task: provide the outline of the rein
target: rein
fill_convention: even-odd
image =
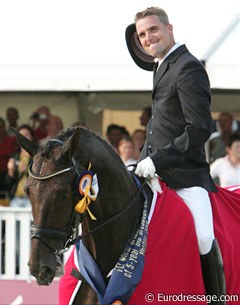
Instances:
[[[98,226],[91,230],[87,233],[83,235],[80,235],[76,238],[72,240],[67,244],[67,248],[72,245],[83,239],[93,233],[100,229],[106,225],[110,223],[119,217],[123,214],[130,208],[131,204],[134,200],[135,196],[140,192],[142,193],[146,200],[146,196],[144,191],[143,188],[146,183],[145,180],[142,185],[138,186],[138,187],[137,191],[133,194],[129,201],[127,205],[111,217]],[[136,182],[137,177],[133,176]]]

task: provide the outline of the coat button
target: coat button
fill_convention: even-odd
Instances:
[[[149,146],[148,144],[148,148],[151,149],[152,147],[151,143]]]
[[[151,136],[153,134],[153,130],[150,130],[149,133]]]

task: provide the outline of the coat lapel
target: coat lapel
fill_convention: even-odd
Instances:
[[[154,75],[153,84],[153,94],[154,94],[156,87],[158,83],[164,74],[168,67],[169,62],[166,60],[164,61],[163,61],[159,68]]]
[[[152,96],[154,96],[157,85],[165,73],[169,68],[170,64],[176,61],[179,56],[183,53],[187,51],[187,49],[185,45],[182,45],[174,51],[163,61],[158,70],[154,70],[153,87]]]

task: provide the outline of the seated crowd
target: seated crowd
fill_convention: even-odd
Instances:
[[[16,129],[30,140],[40,144],[45,144],[49,139],[53,138],[64,128],[62,119],[58,116],[51,113],[47,106],[40,107],[31,115],[29,121],[32,123],[18,125],[19,116],[18,111],[15,107],[9,107],[6,111],[6,120],[0,117],[0,200],[9,199],[7,205],[15,207],[29,207],[30,203],[23,190],[23,186],[27,178],[28,172],[28,166],[31,161],[30,157],[26,151],[18,146],[12,127]],[[217,184],[223,187],[240,184],[240,138],[239,123],[234,119],[232,114],[228,112],[221,112],[214,126],[212,134],[206,145],[206,150],[207,158],[210,164],[211,174]],[[111,124],[107,127],[106,134],[106,140],[119,155],[125,165],[129,170],[133,170],[136,163],[139,157],[140,151],[145,141],[146,135],[146,127],[151,115],[151,108],[144,108],[139,120],[143,129],[136,129],[130,134],[125,127],[115,124]],[[78,122],[71,125],[74,126],[78,125],[84,126]]]
[[[63,124],[62,120],[59,116],[51,114],[49,108],[45,106],[41,106],[29,117],[29,122],[21,125],[18,124],[19,116],[18,110],[14,107],[9,107],[6,111],[6,120],[0,117],[0,205],[9,205],[13,207],[27,207],[31,205],[23,190],[23,186],[27,178],[28,172],[28,166],[31,161],[30,155],[23,149],[19,147],[15,135],[13,128],[32,141],[40,144],[44,144],[51,138],[55,137],[63,128]]]

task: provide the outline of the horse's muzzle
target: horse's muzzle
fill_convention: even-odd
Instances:
[[[36,280],[38,285],[46,285],[46,286],[50,284],[53,280],[55,275],[55,271],[54,273],[53,270],[48,267],[44,266],[46,267],[42,267],[37,274],[33,274],[34,277],[35,275]]]
[[[32,247],[31,255],[28,263],[30,272],[36,279],[38,285],[50,285],[53,280],[55,276],[56,272],[57,263],[55,255],[53,255],[50,251],[47,255],[42,255],[41,248],[36,248],[34,252]]]

